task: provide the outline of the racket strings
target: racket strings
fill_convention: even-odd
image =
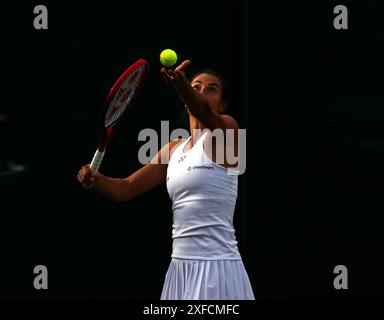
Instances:
[[[124,112],[125,109],[133,97],[140,79],[143,74],[144,70],[144,66],[139,66],[132,74],[128,75],[126,79],[122,81],[118,93],[114,97],[109,106],[105,119],[105,127],[109,127],[119,119]]]

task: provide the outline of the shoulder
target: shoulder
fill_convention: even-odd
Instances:
[[[153,163],[168,164],[169,160],[171,157],[174,151],[185,139],[174,139],[169,142],[162,147],[154,158],[151,162]]]
[[[184,139],[178,138],[180,139],[176,139],[172,140],[168,143],[169,153],[169,158],[170,158],[175,149],[183,142],[186,140]]]
[[[183,142],[186,140],[184,139],[179,138],[170,141],[161,148],[160,153],[162,150],[167,151],[172,151]]]
[[[239,126],[237,122],[232,116],[226,115],[222,115],[220,116],[222,120],[225,124],[225,128],[228,129],[239,129]]]

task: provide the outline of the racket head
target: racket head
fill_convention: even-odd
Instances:
[[[113,128],[121,118],[125,111],[131,104],[134,99],[142,88],[147,78],[149,66],[148,62],[144,59],[139,59],[124,71],[111,88],[104,102],[104,108],[105,112],[104,117],[104,128]]]

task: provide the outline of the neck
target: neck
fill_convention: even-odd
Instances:
[[[189,115],[189,119],[190,131],[191,136],[190,145],[193,146],[195,141],[198,139],[200,134],[201,134],[202,130],[206,128],[204,124],[192,115]]]

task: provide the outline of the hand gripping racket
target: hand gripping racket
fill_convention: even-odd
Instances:
[[[95,153],[90,166],[93,174],[97,172],[103,159],[106,149],[116,129],[116,125],[122,117],[127,107],[131,105],[135,97],[142,87],[147,77],[149,64],[146,60],[140,59],[126,69],[112,87],[107,96],[104,102],[103,113],[103,119],[104,121],[102,133],[99,145],[97,150]]]

